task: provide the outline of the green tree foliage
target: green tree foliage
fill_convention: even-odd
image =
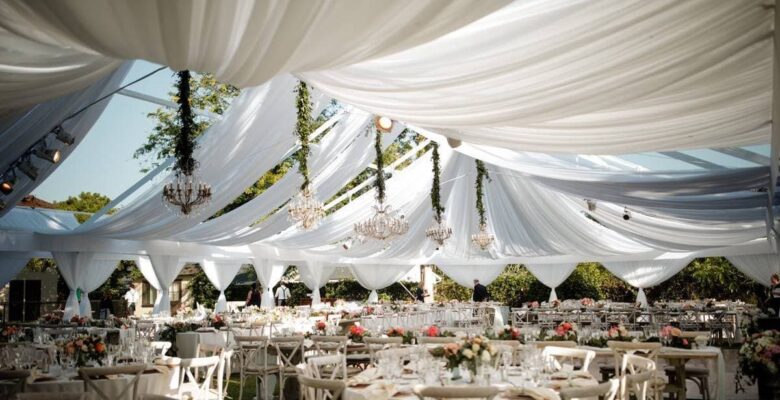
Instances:
[[[56,209],[86,213],[90,214],[76,214],[75,216],[78,222],[82,223],[89,219],[91,213],[95,213],[111,202],[111,199],[104,195],[98,193],[86,192],[82,192],[77,196],[70,196],[65,201],[53,202]]]
[[[669,280],[657,286],[646,290],[646,294],[650,300],[703,299],[709,298],[722,299],[739,299],[752,303],[763,302],[767,294],[765,287],[754,281],[739,271],[724,257],[697,258],[680,272]]]

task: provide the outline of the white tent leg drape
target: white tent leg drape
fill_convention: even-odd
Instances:
[[[370,303],[375,303],[379,301],[377,290],[387,287],[396,282],[409,272],[415,266],[409,265],[364,265],[360,266],[350,265],[349,269],[358,282],[365,288],[371,290],[367,301]]]
[[[321,303],[320,293],[319,289],[326,284],[335,270],[337,266],[328,266],[321,262],[311,261],[299,265],[300,279],[311,291],[311,305],[317,305]]]
[[[730,256],[726,258],[738,269],[759,283],[765,286],[769,286],[771,275],[776,273],[780,274],[780,255],[776,254],[758,254],[754,255]]]
[[[29,261],[31,257],[25,253],[5,252],[0,252],[0,287],[3,287],[16,277]]]
[[[558,299],[555,289],[569,277],[576,267],[577,264],[573,263],[563,263],[561,264],[545,264],[531,265],[525,264],[525,267],[542,283],[546,286],[551,288],[550,295],[548,301],[551,302]]]
[[[622,280],[630,285],[639,289],[636,301],[643,307],[648,307],[649,305],[643,289],[657,285],[667,280],[679,272],[693,260],[689,257],[684,257],[675,259],[661,259],[637,261],[615,261],[603,262],[604,267]]]
[[[457,283],[465,287],[473,287],[473,280],[478,279],[480,283],[486,286],[493,282],[503,271],[507,265],[502,263],[494,265],[481,265],[477,266],[471,265],[456,265],[438,264],[438,266],[443,272]]]
[[[139,257],[139,268],[149,283],[158,291],[153,310],[154,315],[171,315],[170,292],[170,287],[185,264],[179,261],[179,256],[151,255],[148,257]]]
[[[275,304],[274,300],[273,287],[277,285],[283,276],[287,268],[287,264],[283,262],[274,260],[262,259],[255,258],[253,264],[255,270],[258,278],[262,284],[264,289],[260,307],[267,308],[274,308]]]
[[[92,311],[88,296],[89,292],[96,289],[107,280],[115,268],[116,260],[96,259],[96,253],[90,252],[54,252],[53,255],[60,273],[70,289],[70,293],[66,303],[63,317],[66,321],[77,315],[91,317]],[[80,304],[77,295],[77,289],[81,289],[82,295]]]
[[[242,265],[242,261],[217,261],[204,259],[200,262],[201,267],[211,283],[215,286],[220,293],[214,308],[214,312],[227,312],[227,301],[224,292],[230,284]]]

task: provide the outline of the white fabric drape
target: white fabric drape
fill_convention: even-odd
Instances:
[[[224,292],[230,284],[242,266],[242,262],[234,260],[216,261],[217,260],[203,259],[200,264],[204,272],[210,281],[220,293],[214,308],[214,312],[227,312],[227,301]]]
[[[729,256],[727,258],[735,267],[757,282],[765,286],[770,286],[770,277],[775,273],[780,274],[780,255],[773,253],[771,254],[759,254],[751,255]]]
[[[414,267],[413,265],[349,265],[349,269],[360,285],[367,289],[371,290],[367,302],[374,303],[378,302],[378,295],[377,290],[387,287],[398,281]]]
[[[664,259],[633,261],[606,261],[602,262],[605,268],[630,285],[639,289],[636,301],[644,307],[648,307],[648,303],[643,289],[657,285],[669,279],[688,265],[692,259],[687,257],[672,259]]]
[[[320,292],[320,288],[324,286],[328,281],[337,267],[332,265],[328,265],[324,263],[315,261],[308,261],[298,265],[301,281],[312,291],[311,294],[312,305],[316,305],[321,303]]]
[[[768,142],[772,75],[772,34],[773,10],[761,0],[718,2],[703,1],[624,1],[617,5],[610,1],[533,0],[515,2],[455,32],[403,52],[341,68],[305,73],[301,76],[329,95],[372,112],[424,127],[441,128],[444,135],[468,142],[529,151],[604,154],[687,148],[733,146]]]
[[[16,72],[8,85],[20,92],[35,90],[35,100],[40,100],[45,82],[65,82],[72,79],[88,80],[111,66],[115,59],[143,59],[169,66],[176,70],[187,69],[214,73],[218,80],[244,87],[258,85],[281,73],[307,71],[346,65],[400,51],[431,40],[465,25],[505,5],[508,0],[469,1],[433,0],[429,1],[403,0],[389,2],[380,0],[356,0],[303,2],[295,0],[256,2],[137,0],[119,0],[108,2],[96,0],[36,2],[5,0],[0,3],[0,27],[19,37],[3,42],[7,52],[0,53],[0,64]],[[34,66],[58,68],[34,70]],[[41,44],[31,49],[30,41]],[[78,87],[78,81],[64,88]]]
[[[92,317],[92,310],[88,295],[92,291],[101,286],[109,277],[116,267],[117,259],[100,259],[96,253],[90,252],[54,252],[53,255],[61,275],[70,289],[70,293],[67,299],[63,317],[66,321],[77,315],[88,317]],[[77,289],[81,289],[81,303],[77,299]]]
[[[562,264],[539,264],[535,265],[525,264],[525,267],[544,285],[551,288],[550,295],[548,301],[551,302],[558,299],[555,289],[567,279],[578,265],[575,263],[564,263]]]
[[[439,264],[438,267],[449,277],[461,286],[468,287],[473,287],[473,280],[478,279],[480,283],[486,286],[493,282],[505,269],[506,264],[484,265],[475,266],[473,265],[461,265]]]
[[[25,253],[7,252],[0,252],[0,287],[3,287],[16,277],[27,264],[30,261],[31,257]]]
[[[4,195],[3,201],[9,205],[15,204],[41,184],[59,166],[65,161],[90,130],[108,104],[108,99],[96,104],[73,118],[63,123],[63,119],[71,115],[96,99],[109,93],[119,87],[133,63],[128,61],[113,73],[84,89],[28,108],[12,115],[0,116],[0,171],[3,171],[39,140],[50,133],[54,127],[61,123],[66,131],[74,137],[75,141],[74,145],[68,146],[49,135],[46,144],[48,148],[59,149],[61,156],[60,162],[55,164],[33,157],[29,160],[39,169],[39,177],[34,182],[18,170],[14,190],[10,195]],[[0,208],[0,216],[8,212],[12,207]],[[0,49],[0,55],[4,50]]]
[[[160,255],[151,254],[147,257],[141,257],[139,261],[139,268],[146,278],[150,285],[157,289],[157,295],[152,313],[155,315],[171,315],[170,288],[174,281],[185,264],[178,256]],[[147,275],[150,271],[154,279]],[[141,265],[148,263],[145,267]]]
[[[258,278],[262,284],[264,289],[261,301],[261,307],[266,308],[275,308],[275,302],[273,289],[281,280],[288,266],[285,262],[274,260],[255,258],[253,264],[255,270]]]

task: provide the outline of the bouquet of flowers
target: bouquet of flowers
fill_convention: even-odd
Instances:
[[[213,328],[218,330],[225,326],[226,326],[226,324],[222,316],[218,314],[213,314],[210,319],[210,324]]]
[[[554,308],[559,308],[561,304],[561,301],[556,299],[551,302],[550,303],[551,307]]]
[[[667,346],[679,348],[690,349],[691,345],[687,339],[681,337],[682,331],[678,328],[674,327],[670,325],[665,325],[659,332],[659,336],[662,342]]]
[[[538,301],[534,301],[532,302],[526,302],[525,305],[529,308],[533,309],[535,308],[539,308],[539,303]]]
[[[325,335],[326,333],[327,323],[323,320],[317,320],[314,325],[313,329],[314,333],[318,334],[319,335]]]
[[[0,332],[0,341],[5,342],[13,341],[19,333],[20,329],[16,326],[12,325],[6,325]]]
[[[554,333],[548,337],[543,329],[539,338],[540,341],[548,340],[553,341],[576,341],[577,339],[576,327],[575,324],[568,322],[562,322],[554,328]]]
[[[437,325],[432,325],[422,330],[423,336],[430,337],[455,337],[455,333],[448,331],[442,331]]]
[[[505,326],[502,330],[497,333],[496,338],[499,340],[521,340],[520,330],[516,328],[509,326]]]
[[[462,364],[466,368],[471,372],[472,377],[476,375],[479,365],[493,363],[499,359],[496,356],[497,350],[492,346],[487,338],[483,336],[478,336],[464,340],[463,344],[451,343],[431,351],[432,355],[436,357],[441,357],[445,359],[447,364],[447,369],[453,370]]]
[[[587,298],[583,298],[580,300],[580,304],[585,307],[590,307],[594,305],[594,300],[586,297]]]
[[[85,366],[89,361],[93,361],[102,367],[106,352],[106,347],[100,336],[94,335],[84,335],[64,343],[63,348],[64,353],[75,358],[76,366],[81,367]]]
[[[757,333],[746,338],[739,352],[739,365],[736,376],[736,383],[740,388],[743,383],[750,384],[754,384],[758,377],[777,377],[780,372],[780,331],[776,330],[769,330]]]
[[[74,315],[70,320],[71,325],[72,324],[76,324],[78,326],[86,326],[89,321],[90,320],[86,317],[82,317],[77,315]]]
[[[368,334],[367,330],[361,326],[357,325],[353,325],[349,328],[348,337],[352,342],[357,343],[362,343],[364,336],[367,336]]]
[[[621,324],[612,324],[607,332],[607,336],[612,340],[623,338],[630,338],[627,329]]]
[[[403,328],[397,327],[393,327],[395,328],[390,328],[386,333],[387,337],[403,337],[405,332]]]
[[[48,313],[50,314],[45,314],[42,319],[42,320],[45,324],[54,325],[58,325],[62,323],[62,317],[59,315],[52,313]]]

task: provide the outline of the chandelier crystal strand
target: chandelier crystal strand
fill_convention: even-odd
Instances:
[[[318,200],[310,183],[308,167],[308,157],[310,152],[309,143],[309,137],[311,133],[311,120],[312,106],[310,100],[309,90],[305,82],[299,81],[296,98],[297,118],[295,134],[299,137],[300,148],[296,155],[298,163],[298,169],[303,178],[303,182],[298,193],[293,197],[288,206],[288,217],[290,221],[295,223],[299,228],[307,231],[316,227],[326,215],[323,203]]]
[[[446,240],[450,238],[452,234],[452,229],[444,222],[442,215],[445,210],[441,204],[440,193],[440,169],[438,148],[438,144],[433,142],[432,156],[433,166],[433,179],[431,191],[431,199],[432,207],[435,213],[434,218],[434,224],[426,229],[426,236],[440,246],[443,246]]]
[[[484,164],[481,160],[476,160],[477,176],[475,184],[476,188],[476,208],[479,215],[480,226],[478,232],[471,235],[471,239],[472,243],[483,251],[487,250],[495,240],[495,237],[487,231],[487,224],[483,200],[484,194],[483,180],[486,179],[491,180]]]
[[[198,163],[193,157],[195,146],[193,134],[194,119],[190,102],[190,74],[188,70],[178,71],[178,94],[180,130],[177,135],[174,150],[176,162],[173,168],[173,176],[170,182],[163,187],[163,203],[178,215],[188,217],[198,215],[204,205],[208,204],[212,197],[211,187],[206,182],[201,182],[195,173]]]
[[[382,155],[381,150],[381,134],[380,127],[377,126],[375,121],[375,132],[376,174],[374,185],[376,189],[376,203],[373,207],[374,211],[374,215],[367,220],[354,224],[354,231],[356,236],[362,240],[375,240],[382,241],[391,240],[408,232],[409,228],[409,223],[390,206],[385,204],[385,185]],[[382,130],[391,130],[392,124],[382,126]]]

